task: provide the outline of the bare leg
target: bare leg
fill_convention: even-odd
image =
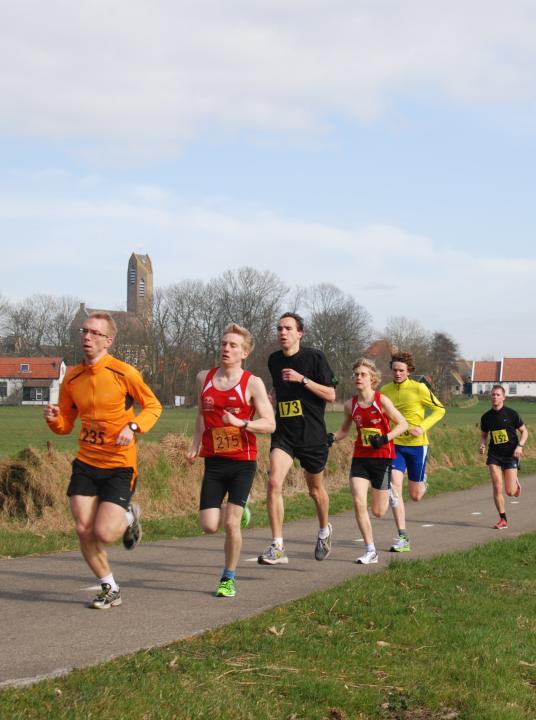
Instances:
[[[75,522],[75,528],[79,538],[81,551],[86,562],[98,579],[111,573],[104,545],[121,537],[128,524],[125,510],[118,505],[107,502],[100,502],[98,497],[89,497],[77,495],[70,498],[71,511]]]
[[[517,489],[518,483],[517,476],[518,472],[516,467],[511,469],[504,469],[503,471],[505,490],[507,495],[511,497],[515,495]]]
[[[392,508],[394,518],[398,531],[406,529],[406,523],[405,506],[403,498],[403,484],[404,474],[398,470],[392,469],[391,474],[391,484],[398,497],[397,507]]]
[[[242,537],[240,525],[243,512],[243,507],[232,503],[227,503],[224,523],[225,535],[225,567],[226,569],[235,571],[239,560],[242,544]]]
[[[272,534],[273,537],[283,537],[284,508],[282,490],[284,481],[292,465],[293,461],[292,457],[282,450],[278,448],[274,448],[270,454],[270,463],[269,480],[267,492],[267,507]]]
[[[320,528],[325,528],[328,526],[329,514],[329,497],[323,482],[324,473],[322,472],[314,474],[304,471],[305,477],[308,487],[310,496],[313,500],[315,504]]]
[[[209,534],[213,534],[218,531],[222,523],[222,519],[223,511],[219,506],[218,508],[209,508],[200,510],[199,515],[200,526],[204,533]]]
[[[367,501],[369,485],[369,481],[364,478],[350,478],[350,486],[354,502],[354,508],[357,523],[366,545],[374,545],[371,523],[367,508]]]
[[[426,486],[425,482],[421,481],[408,481],[408,486],[409,494],[412,500],[417,502],[421,500],[424,496],[426,491]]]
[[[503,494],[503,484],[502,469],[496,465],[488,465],[491,480],[493,489],[493,497],[495,505],[499,513],[500,514],[505,512],[505,504]]]
[[[374,516],[378,518],[382,517],[385,513],[389,505],[389,490],[378,490],[372,487],[371,494],[371,511]]]

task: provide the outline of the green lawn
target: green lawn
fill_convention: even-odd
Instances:
[[[54,435],[48,428],[43,418],[43,408],[38,406],[10,407],[0,406],[0,456],[11,456],[30,445],[38,449],[45,449],[50,440],[58,450],[75,450],[77,443],[76,430],[69,436]],[[196,410],[192,408],[166,408],[152,431],[143,440],[147,442],[157,442],[167,433],[183,433],[189,435],[193,432]],[[487,399],[469,407],[450,407],[440,425],[456,427],[468,426],[473,427],[478,426],[481,415],[491,406]],[[527,425],[534,426],[536,419],[536,402],[522,401],[508,401],[508,405],[518,410]],[[334,431],[340,426],[342,419],[342,412],[328,412],[326,415],[328,430]]]
[[[43,408],[36,406],[12,407],[0,407],[0,456],[13,456],[21,450],[29,446],[42,450],[46,449],[48,442],[52,442],[55,448],[59,450],[69,450],[74,452],[77,446],[77,428],[68,436],[55,435],[48,427],[43,418]],[[179,433],[192,434],[194,425],[196,409],[177,408],[175,409],[165,409],[161,417],[153,429],[143,440],[157,442],[167,433]]]

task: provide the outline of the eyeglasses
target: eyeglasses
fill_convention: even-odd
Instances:
[[[110,337],[98,331],[92,329],[84,328],[80,328],[79,331],[80,335],[88,335],[88,334],[94,337],[98,337],[107,338]]]

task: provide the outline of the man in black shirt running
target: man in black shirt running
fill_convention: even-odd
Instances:
[[[326,402],[334,402],[336,379],[322,351],[300,346],[303,333],[303,319],[295,313],[286,313],[278,320],[277,333],[281,349],[269,355],[268,365],[275,393],[276,407],[276,429],[272,436],[270,455],[270,473],[267,497],[267,506],[273,538],[271,545],[258,557],[258,563],[271,565],[289,563],[283,542],[284,506],[282,492],[283,483],[296,457],[304,471],[310,495],[315,503],[320,527],[315,549],[315,558],[322,561],[329,555],[331,548],[332,527],[328,521],[329,507],[329,498],[323,482],[323,473],[328,455],[328,443],[324,415]]]
[[[508,496],[518,497],[521,492],[521,486],[517,477],[518,473],[519,461],[523,454],[523,449],[528,437],[528,431],[517,411],[504,406],[505,394],[504,388],[500,385],[493,385],[491,392],[491,400],[492,408],[481,416],[481,430],[480,453],[485,454],[488,435],[489,439],[487,462],[493,487],[493,495],[495,504],[500,516],[498,522],[494,525],[494,529],[504,529],[508,527],[503,494],[503,482]]]

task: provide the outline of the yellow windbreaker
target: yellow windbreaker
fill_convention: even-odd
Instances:
[[[389,383],[381,388],[381,393],[387,396],[401,413],[407,421],[409,426],[406,432],[394,440],[395,445],[412,446],[429,445],[427,431],[443,417],[446,411],[444,406],[425,384],[408,378],[403,383]],[[420,426],[425,432],[416,438],[408,432],[414,426]],[[431,411],[425,418],[426,407]]]

